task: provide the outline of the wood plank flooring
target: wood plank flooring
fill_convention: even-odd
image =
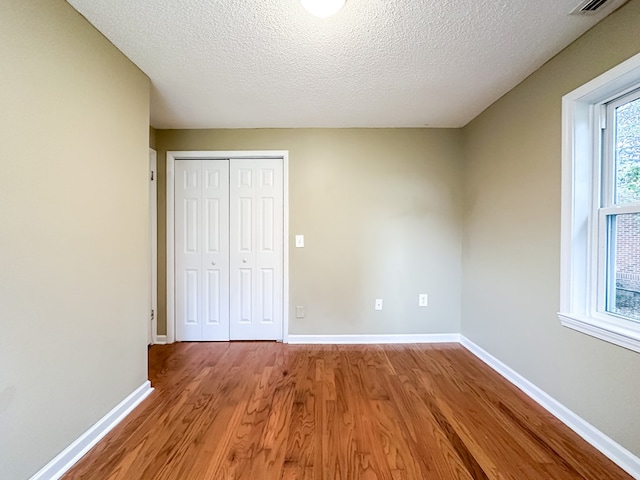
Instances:
[[[452,479],[513,480],[547,479],[627,480],[632,478],[461,346],[457,345],[299,346],[274,343],[241,342],[237,343],[182,343],[150,347],[150,378],[156,391],[78,463],[64,479],[247,480],[371,480]]]

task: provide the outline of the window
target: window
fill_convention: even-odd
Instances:
[[[608,313],[631,321],[640,322],[640,92],[636,91],[608,103],[603,111],[606,116],[603,122],[602,137],[603,135],[601,206],[599,210],[599,222],[601,249],[598,270],[601,274],[599,291],[601,295],[599,309]]]
[[[640,352],[640,54],[563,97],[563,134],[561,292],[559,317],[563,325],[625,347]]]

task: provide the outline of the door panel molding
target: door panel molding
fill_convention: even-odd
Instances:
[[[282,222],[283,202],[283,188],[282,159],[239,159],[233,158],[230,162],[230,256],[230,340],[282,340],[282,284],[279,280],[282,276],[283,260],[282,255],[284,243]]]
[[[167,330],[167,343],[172,343],[176,341],[176,319],[175,314],[176,302],[175,289],[176,285],[175,250],[175,235],[176,229],[174,212],[176,199],[175,194],[175,164],[176,160],[215,160],[248,159],[256,160],[267,159],[281,159],[283,168],[283,224],[282,228],[283,242],[283,251],[282,272],[283,276],[282,309],[282,340],[287,343],[289,322],[289,208],[288,179],[288,151],[274,150],[265,151],[167,151],[166,156],[166,274],[167,290],[166,294]],[[248,182],[256,181],[267,185],[273,180],[266,174],[259,178],[244,177],[241,181]],[[205,182],[215,182],[215,178],[205,178]]]
[[[216,160],[182,159],[175,165],[176,181],[174,186],[175,198],[175,234],[175,291],[179,292],[176,299],[176,339],[187,341],[220,341],[229,340],[229,289],[229,238],[227,234],[229,222],[229,190],[228,186],[229,160]]]

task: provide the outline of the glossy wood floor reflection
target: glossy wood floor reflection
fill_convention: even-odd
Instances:
[[[125,479],[225,480],[230,479],[266,480],[481,479],[585,479],[602,480],[631,478],[526,396],[459,345],[315,346],[244,343],[182,343],[166,346],[153,346],[150,350],[150,378],[156,390],[147,400],[93,449],[63,478],[108,480]]]

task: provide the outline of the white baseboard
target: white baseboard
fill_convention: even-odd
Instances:
[[[384,344],[415,343],[459,343],[460,334],[402,334],[380,335],[293,335],[289,334],[287,338],[287,343],[294,344]]]
[[[154,340],[153,343],[154,344],[164,345],[167,344],[167,336],[165,335],[156,335]]]
[[[461,334],[460,343],[477,357],[520,389],[531,398],[560,420],[580,436],[628,473],[636,479],[640,479],[640,459],[622,446],[593,426],[518,373]]]
[[[150,382],[146,381],[109,412],[93,426],[59,454],[31,478],[31,480],[57,480],[73,466],[84,455],[94,446],[111,430],[119,423],[138,405],[153,391]]]

